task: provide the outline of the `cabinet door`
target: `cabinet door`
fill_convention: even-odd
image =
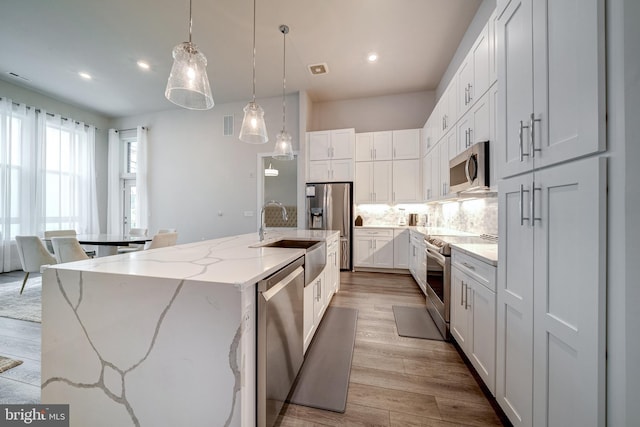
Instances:
[[[533,375],[533,235],[530,223],[530,214],[527,208],[530,204],[530,188],[533,178],[532,173],[499,182],[498,207],[500,246],[498,264],[496,346],[496,399],[514,426],[532,426]]]
[[[473,67],[473,80],[472,87],[470,92],[471,104],[482,97],[489,87],[490,74],[489,43],[488,23],[487,23],[477,39],[472,49]]]
[[[431,161],[432,157],[429,153],[422,157],[422,162],[423,196],[424,201],[430,200],[432,196],[431,191]]]
[[[534,89],[533,112],[537,121],[529,125],[534,129],[531,151],[536,167],[546,166],[605,149],[605,116],[606,110],[605,97],[604,16],[604,0],[589,0],[585,1],[556,4],[552,2],[533,2],[533,73]]]
[[[320,131],[316,132],[309,132],[309,160],[320,160],[329,159],[331,155],[330,150],[331,138],[330,131]]]
[[[393,131],[384,131],[382,132],[373,132],[373,160],[392,160],[393,156]]]
[[[353,181],[354,177],[353,172],[353,159],[339,159],[337,160],[331,160],[331,181]]]
[[[490,101],[489,94],[485,94],[475,103],[471,109],[472,121],[470,140],[470,146],[477,142],[490,140]]]
[[[500,145],[504,144],[504,141],[498,139],[497,128],[498,121],[497,110],[499,92],[498,91],[498,84],[494,84],[490,89],[488,94],[490,111],[489,144],[490,157],[489,161],[490,177],[490,186],[495,189],[497,188],[497,181],[499,176],[498,163],[498,155],[497,153]]]
[[[309,175],[308,182],[322,182],[329,181],[331,172],[330,167],[330,160],[326,160],[322,161],[309,161]]]
[[[496,360],[495,356],[496,348],[495,332],[496,316],[496,293],[474,280],[472,290],[469,294],[469,309],[470,337],[467,355],[481,378],[493,395],[495,395],[495,366]]]
[[[534,160],[524,155],[529,152],[525,144],[529,137],[528,129],[523,127],[527,125],[533,106],[533,79],[532,0],[512,0],[498,19],[497,30],[498,77],[501,87],[498,106],[498,138],[501,142],[498,153],[498,167],[502,178],[511,176],[531,169]]]
[[[535,191],[533,239],[535,243],[534,266],[534,373],[534,425],[605,426],[605,397],[606,287],[606,208],[606,158],[590,158],[543,170],[535,173]]]
[[[408,229],[402,230],[394,230],[393,250],[394,252],[394,268],[408,269],[410,262],[410,233]]]
[[[393,161],[392,165],[393,179],[392,177],[393,189],[393,203],[405,203],[420,202],[422,194],[421,185],[422,178],[420,172],[420,160],[416,159],[412,160],[401,160]]]
[[[313,307],[314,319],[315,326],[319,325],[325,310],[326,304],[326,300],[325,296],[326,288],[325,290],[326,284],[324,279],[325,277],[324,272],[319,275],[315,282],[314,309]]]
[[[462,272],[457,268],[453,267],[451,270],[451,296],[450,319],[450,331],[456,341],[465,352],[468,346],[469,336],[469,323],[467,307],[468,303],[468,293],[467,288],[470,282],[468,276]]]
[[[494,10],[488,21],[489,52],[489,86],[490,86],[497,81],[497,35],[496,31],[498,15],[497,10]]]
[[[420,156],[420,129],[406,129],[404,130],[397,130],[393,131],[393,160],[410,159],[418,159]]]
[[[456,126],[457,138],[458,142],[457,145],[457,155],[463,151],[471,145],[471,140],[473,124],[473,118],[472,113],[466,113],[458,122]]]
[[[355,162],[364,161],[370,161],[374,159],[373,154],[373,132],[369,132],[365,133],[357,133],[355,136]]]
[[[394,252],[393,237],[391,236],[387,237],[379,236],[374,238],[373,242],[374,260],[374,266],[382,268],[393,268],[394,264]]]
[[[441,196],[448,196],[450,189],[450,184],[449,163],[450,159],[456,155],[457,137],[457,130],[454,126],[440,143],[440,181],[439,190]]]
[[[457,75],[454,75],[446,91],[445,95],[447,99],[447,112],[445,115],[445,127],[447,131],[455,127],[455,123],[458,118],[458,94]]]
[[[355,167],[355,171],[354,194],[356,203],[369,203],[373,201],[373,162],[356,162]]]
[[[458,70],[458,88],[457,92],[458,98],[458,110],[459,114],[464,114],[470,106],[470,95],[473,83],[473,52],[469,52],[460,66]]]
[[[355,143],[355,133],[354,129],[341,129],[339,130],[333,130],[330,132],[331,138],[331,157],[334,159],[353,159],[353,147]]]
[[[315,283],[304,287],[303,314],[303,325],[304,347],[304,351],[306,351],[311,340],[315,329],[314,303],[316,294],[315,293]]]
[[[373,202],[378,203],[392,203],[392,181],[393,177],[392,172],[392,161],[377,161],[373,162]]]
[[[374,262],[373,255],[373,239],[368,236],[358,236],[354,236],[353,244],[354,248],[353,261],[354,266],[358,267],[369,267],[373,266]]]

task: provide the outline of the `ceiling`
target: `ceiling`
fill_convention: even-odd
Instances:
[[[305,90],[314,102],[330,101],[435,89],[482,0],[256,0],[256,94],[258,98],[281,95],[282,91],[282,73],[283,37],[278,28],[281,23],[291,27],[287,39],[287,94]],[[171,50],[177,43],[188,40],[189,2],[172,0],[2,0],[0,17],[0,79],[110,117],[119,117],[177,108],[163,97],[172,61]],[[219,104],[251,99],[252,86],[252,24],[253,0],[192,0],[193,20],[193,41],[208,58],[208,74],[215,102]],[[307,66],[326,62],[330,73],[312,77]],[[366,58],[371,51],[379,54],[378,62],[370,65]],[[150,70],[143,71],[135,64],[142,59],[150,64]],[[80,70],[92,75],[91,81],[79,78]]]

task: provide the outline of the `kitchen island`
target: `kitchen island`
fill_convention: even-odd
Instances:
[[[42,290],[42,403],[70,403],[70,426],[254,426],[256,422],[256,283],[276,272],[304,254],[304,250],[262,247],[256,245],[282,239],[334,239],[339,232],[330,231],[289,230],[280,232],[270,232],[263,243],[255,233],[52,266],[44,272]]]

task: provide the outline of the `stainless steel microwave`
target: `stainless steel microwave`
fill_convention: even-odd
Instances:
[[[485,141],[476,143],[452,159],[449,164],[450,176],[449,175],[451,192],[459,193],[484,192],[489,191],[490,184],[489,179],[489,141]]]

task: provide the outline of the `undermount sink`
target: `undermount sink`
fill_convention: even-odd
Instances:
[[[324,270],[326,263],[326,241],[311,240],[281,239],[276,241],[260,245],[260,247],[285,248],[292,249],[305,249],[305,262],[304,266],[305,286],[309,284]]]
[[[284,239],[261,245],[263,247],[293,248],[300,249],[307,249],[311,248],[315,245],[324,243],[323,241],[313,240],[301,240]]]

